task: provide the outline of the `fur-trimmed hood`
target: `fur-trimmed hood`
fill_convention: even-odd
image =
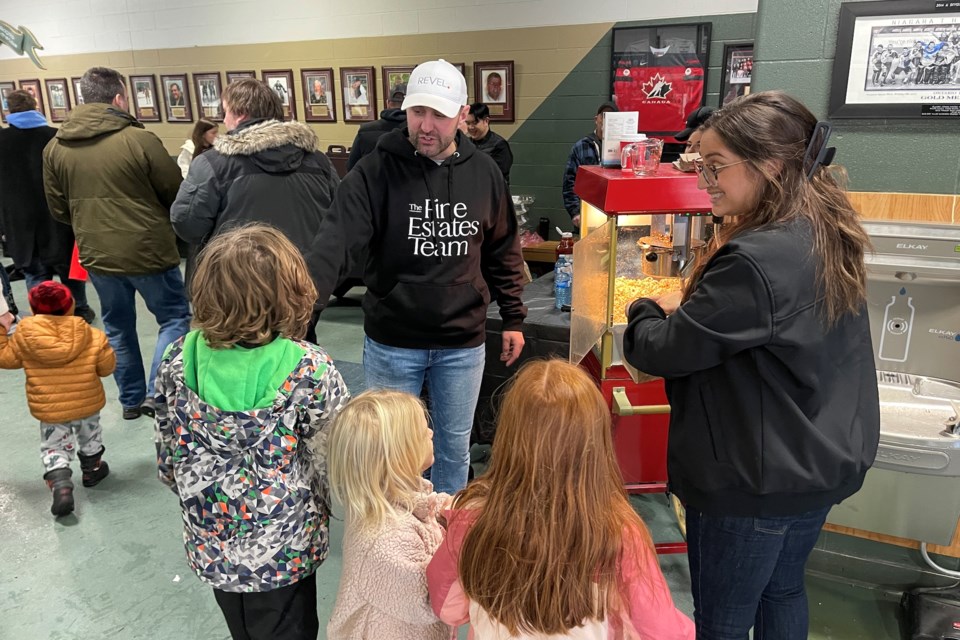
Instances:
[[[214,141],[214,148],[224,156],[241,155],[249,155],[286,145],[291,145],[307,152],[319,152],[319,142],[315,133],[309,126],[295,121],[283,122],[276,120],[262,120],[248,125],[242,124],[224,136],[218,136]]]

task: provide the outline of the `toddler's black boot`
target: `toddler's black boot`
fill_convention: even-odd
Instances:
[[[80,453],[79,456],[82,473],[82,483],[84,487],[93,487],[109,475],[109,468],[106,462],[100,459],[106,448],[102,447],[100,451],[94,455],[88,456]]]
[[[71,480],[71,469],[67,468],[61,468],[47,472],[43,477],[52,491],[53,501],[51,508],[51,513],[58,517],[67,515],[74,510],[74,505],[73,490],[74,486]]]

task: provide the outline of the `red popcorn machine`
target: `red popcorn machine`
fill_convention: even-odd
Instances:
[[[670,165],[662,165],[655,175],[639,176],[619,170],[583,165],[576,176],[575,192],[581,199],[581,238],[574,247],[574,270],[570,338],[570,360],[583,366],[595,379],[612,412],[614,445],[628,493],[662,493],[667,491],[666,455],[669,415],[663,380],[646,375],[629,366],[622,357],[623,334],[626,327],[625,307],[639,297],[654,297],[681,287],[684,278],[703,257],[710,235],[711,205],[708,196],[697,188],[697,174],[682,172]],[[659,553],[685,552],[687,546],[682,542],[656,544]]]

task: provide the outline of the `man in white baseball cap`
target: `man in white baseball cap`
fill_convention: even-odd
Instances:
[[[456,148],[455,137],[457,126],[466,116],[467,88],[463,75],[451,64],[441,59],[424,63],[416,67],[409,77],[406,95],[401,108],[407,112],[410,141],[421,155],[440,161],[452,154]]]
[[[492,157],[479,151],[457,127],[467,114],[467,86],[462,74],[452,65],[442,60],[421,63],[410,75],[402,107],[407,113],[407,126],[381,136],[374,151],[364,156],[345,177],[306,257],[317,282],[320,302],[324,303],[356,263],[362,264],[367,291],[363,304],[365,315],[364,369],[368,388],[391,388],[419,395],[424,384],[429,388],[435,457],[430,476],[436,491],[453,494],[466,484],[469,465],[469,440],[485,362],[486,311],[491,298],[497,300],[502,321],[501,361],[510,366],[519,358],[524,342],[521,328],[527,311],[522,303],[523,267],[515,212],[502,175]]]

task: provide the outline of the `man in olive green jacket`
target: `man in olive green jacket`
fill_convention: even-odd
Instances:
[[[82,262],[100,299],[103,325],[118,358],[115,376],[125,419],[136,419],[142,414],[153,416],[153,391],[156,368],[167,345],[184,334],[189,328],[190,316],[169,209],[175,199],[182,179],[180,170],[155,134],[148,132],[129,112],[123,77],[110,68],[94,67],[85,72],[80,85],[86,103],[75,108],[44,151],[44,188],[52,217],[73,226]],[[147,382],[137,336],[135,293],[139,293],[160,326],[154,357]]]

